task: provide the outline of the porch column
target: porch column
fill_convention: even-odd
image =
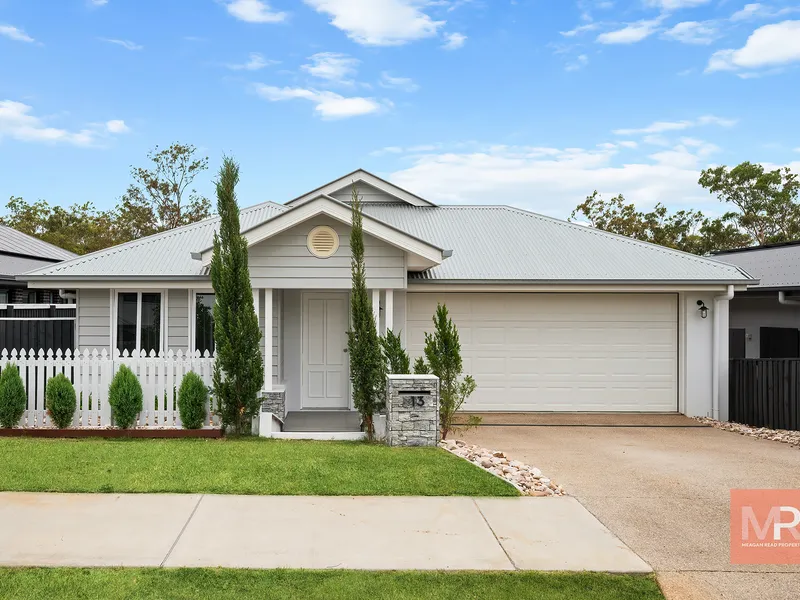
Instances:
[[[264,321],[265,325],[264,330],[264,391],[268,392],[273,390],[272,356],[273,318],[273,290],[270,288],[264,288]]]
[[[380,336],[380,289],[372,289],[372,305],[373,315],[375,322],[377,331]]]
[[[393,330],[393,289],[385,289],[385,304],[384,308],[385,318],[384,316],[385,328],[387,330]]]

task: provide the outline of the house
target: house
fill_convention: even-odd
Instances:
[[[60,304],[65,302],[56,289],[43,289],[29,288],[24,281],[17,280],[17,275],[36,269],[74,258],[78,255],[8,227],[0,225],[0,305],[15,304]]]
[[[346,332],[349,315],[351,191],[354,184],[363,198],[367,276],[379,331],[398,330],[412,358],[421,355],[437,303],[445,303],[460,332],[465,372],[473,374],[479,386],[466,405],[470,411],[599,411],[680,412],[690,415],[726,415],[728,343],[728,300],[756,281],[738,267],[506,206],[441,206],[360,169],[283,204],[267,202],[241,210],[241,227],[249,245],[249,264],[255,304],[266,343],[264,395],[289,415],[341,415],[351,409]],[[82,349],[213,351],[213,295],[209,275],[213,235],[219,219],[213,218],[33,271],[24,276],[30,287],[77,289],[77,346]]]
[[[717,259],[740,267],[760,280],[732,300],[729,307],[730,339],[730,358],[800,358],[800,242],[788,242],[716,253]]]
[[[0,349],[31,349],[37,352],[51,348],[71,348],[74,344],[75,318],[74,293],[55,287],[28,287],[24,281],[16,279],[19,275],[31,270],[53,265],[78,255],[0,224]]]

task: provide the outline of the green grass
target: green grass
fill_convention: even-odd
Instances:
[[[280,495],[424,495],[513,496],[519,494],[512,486],[462,459],[438,448],[396,448],[360,442],[326,442],[253,439],[193,440],[137,440],[0,438],[0,490],[37,492],[200,493]]]
[[[270,570],[188,569],[38,569],[0,569],[0,597],[6,600],[39,600],[43,598],[70,600],[97,598],[135,600],[190,600],[217,599],[221,600],[280,599],[349,599],[387,600],[504,599],[535,598],[539,600],[664,600],[653,577],[591,573],[553,573],[531,572],[492,573],[482,572],[390,572]]]

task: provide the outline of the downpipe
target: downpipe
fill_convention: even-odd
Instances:
[[[778,300],[780,304],[787,305],[800,305],[800,298],[794,297],[787,297],[784,291],[778,291]]]
[[[720,412],[720,353],[721,340],[719,306],[722,301],[730,301],[734,296],[734,285],[728,285],[726,294],[714,296],[713,303],[713,332],[712,355],[712,418],[718,421]]]

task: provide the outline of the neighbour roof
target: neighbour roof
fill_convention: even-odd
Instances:
[[[218,215],[198,222],[92,253],[26,274],[26,276],[83,277],[201,277],[206,274],[201,261],[192,258],[192,252],[211,246],[220,220]],[[283,212],[286,208],[271,201],[240,210],[240,224],[242,230],[246,230]]]
[[[428,208],[401,206],[390,204],[369,204],[362,207],[365,213],[442,247],[454,249],[452,256],[436,267],[420,273],[409,273],[409,280],[447,281],[560,282],[570,281],[582,282],[619,281],[644,282],[679,281],[684,282],[721,281],[746,283],[751,278],[739,268],[715,260],[681,252],[507,206],[444,206]]]
[[[692,255],[506,206],[414,206],[402,203],[364,203],[363,210],[366,215],[439,248],[452,249],[452,254],[439,265],[419,273],[408,273],[411,281],[532,283],[551,282],[618,282],[747,283],[753,280],[742,269],[716,260]],[[192,254],[211,245],[220,218],[213,217],[204,221],[98,252],[30,273],[25,277],[138,277],[195,278],[207,276],[202,261],[193,259]],[[241,210],[241,230],[246,231],[285,212],[300,209],[269,202]]]
[[[6,253],[26,256],[53,261],[60,261],[74,258],[76,254],[63,249],[34,237],[28,235],[6,226],[0,225],[0,253]],[[4,272],[7,270],[0,267],[0,271]]]
[[[761,281],[750,288],[772,289],[800,287],[800,241],[787,243],[761,246],[717,253],[717,259],[724,262],[739,266]]]

